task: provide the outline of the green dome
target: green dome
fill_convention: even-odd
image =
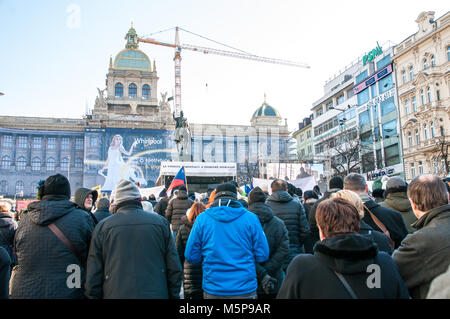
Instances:
[[[264,102],[254,113],[253,116],[253,118],[265,116],[263,117],[281,117],[277,110],[271,106]]]
[[[151,64],[149,59],[146,54],[139,50],[135,50],[125,49],[120,52],[115,58],[114,67],[115,69],[130,70],[136,70],[148,72],[151,72]]]

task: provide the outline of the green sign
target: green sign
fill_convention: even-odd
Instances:
[[[363,65],[365,65],[369,62],[370,62],[377,56],[381,55],[382,53],[382,48],[378,45],[377,47],[365,55],[364,54],[363,61]]]

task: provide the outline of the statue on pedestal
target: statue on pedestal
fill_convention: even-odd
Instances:
[[[184,161],[189,161],[191,157],[191,135],[187,121],[187,120],[184,116],[183,111],[181,111],[180,116],[176,117],[174,111],[173,118],[176,124],[175,129],[174,139],[177,148],[179,160]]]

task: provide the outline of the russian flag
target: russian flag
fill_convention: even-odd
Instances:
[[[167,190],[167,192],[174,188],[175,187],[182,185],[187,185],[187,183],[185,173],[184,166],[182,166],[172,181]]]

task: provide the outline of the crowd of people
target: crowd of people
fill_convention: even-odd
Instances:
[[[158,197],[142,198],[139,187],[131,181],[121,180],[116,187],[114,199],[99,195],[96,190],[78,188],[72,197],[68,179],[58,173],[39,183],[37,199],[19,214],[13,214],[7,204],[0,205],[0,298],[27,299],[70,298],[111,299],[146,298],[169,299],[254,299],[403,298],[450,298],[450,180],[431,175],[420,175],[407,184],[400,176],[387,179],[384,189],[371,190],[362,174],[352,173],[345,177],[335,176],[329,180],[328,189],[322,194],[318,188],[304,191],[281,179],[274,179],[269,187],[255,187],[246,195],[234,181],[221,184],[207,192],[201,201],[190,194],[184,184],[169,191],[163,190]]]

